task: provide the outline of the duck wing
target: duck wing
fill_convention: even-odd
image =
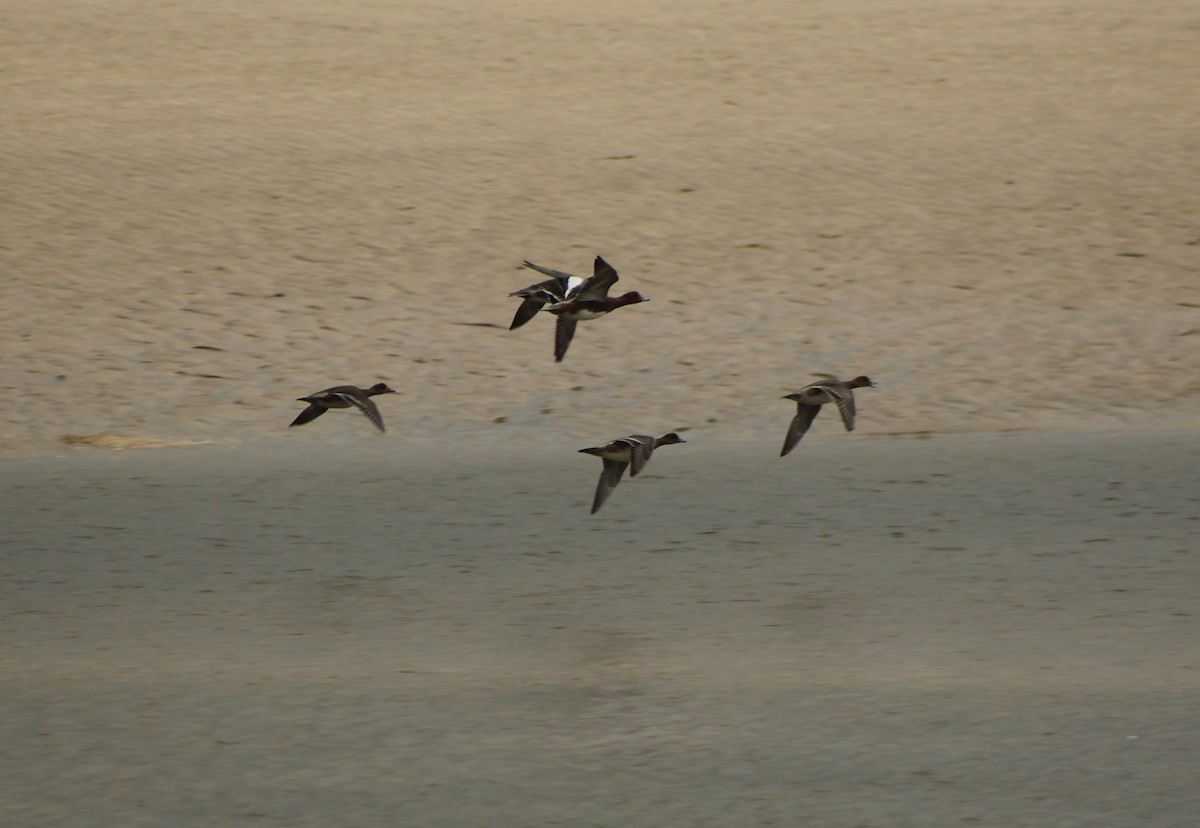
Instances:
[[[580,285],[583,280],[570,274],[545,268],[526,261],[525,265],[553,277],[509,294],[509,296],[519,296],[524,300],[514,316],[510,330],[518,328],[527,323],[546,304],[562,302],[573,287]]]
[[[597,255],[594,265],[594,273],[580,286],[575,295],[578,299],[591,300],[607,298],[609,289],[619,280],[617,271],[601,257]]]
[[[343,400],[359,410],[362,413],[382,432],[386,431],[381,415],[374,401],[368,397],[358,394],[343,393],[338,395]]]
[[[526,298],[518,308],[514,316],[509,330],[514,330],[522,326],[531,320],[542,308],[547,303],[539,299]]]
[[[790,424],[780,456],[785,456],[793,450],[810,427],[814,419],[820,411],[820,406],[797,402],[798,411]]]
[[[323,414],[328,410],[326,407],[315,402],[310,402],[310,404],[303,410],[300,413],[288,427],[292,427],[302,425],[312,421]]]
[[[555,340],[555,361],[561,363],[575,334],[577,321],[560,315],[556,317]]]
[[[565,295],[568,286],[572,281],[579,283],[583,281],[577,277],[566,278],[566,273],[563,279],[554,278],[549,279],[510,293],[509,296],[519,296],[523,298],[533,299],[547,303],[562,301]]]
[[[554,282],[565,285],[573,279],[580,279],[569,273],[541,266],[524,259],[523,265],[538,272],[551,277]]]
[[[598,482],[591,509],[591,515],[596,513],[619,483],[624,472],[629,463],[623,461],[603,459],[603,469]]]
[[[845,428],[849,432],[854,430],[856,414],[856,405],[853,392],[848,388],[829,389],[825,389],[833,396]]]

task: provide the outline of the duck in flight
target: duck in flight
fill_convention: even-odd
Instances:
[[[660,446],[687,442],[674,432],[670,432],[658,438],[646,435],[634,435],[615,439],[598,446],[580,449],[579,452],[599,457],[603,460],[603,468],[595,493],[591,510],[592,515],[597,512],[620,481],[626,469],[629,468],[631,477],[635,476],[644,468],[655,448]]]
[[[599,318],[620,307],[649,300],[634,290],[617,297],[608,297],[609,290],[618,280],[618,272],[600,256],[595,257],[593,275],[585,280],[567,273],[542,267],[525,260],[524,265],[552,278],[511,294],[522,297],[523,301],[514,318],[510,330],[525,324],[541,309],[556,315],[555,346],[555,361],[561,363],[574,336],[577,322]]]
[[[797,391],[784,397],[797,403],[798,411],[790,424],[780,456],[784,456],[791,452],[808,430],[824,404],[835,403],[847,431],[853,431],[855,426],[856,406],[853,392],[855,388],[874,387],[875,383],[866,376],[859,376],[847,381],[841,381],[831,375],[822,374],[823,379],[809,384]]]
[[[296,418],[289,427],[299,426],[312,421],[330,409],[357,408],[383,433],[385,427],[380,413],[371,396],[396,392],[384,383],[377,383],[369,388],[363,389],[356,386],[346,385],[331,387],[297,399],[310,404]]]

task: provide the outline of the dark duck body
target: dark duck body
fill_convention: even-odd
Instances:
[[[386,431],[380,412],[371,397],[396,391],[382,382],[365,389],[349,385],[331,387],[297,399],[310,404],[295,419],[289,427],[299,426],[310,422],[331,409],[357,408],[363,414],[382,432]]]
[[[865,376],[859,376],[847,381],[842,381],[826,374],[826,378],[809,384],[797,391],[783,397],[797,402],[797,413],[790,424],[780,456],[784,456],[791,452],[808,430],[823,405],[834,403],[839,411],[846,431],[853,431],[855,426],[856,406],[853,390],[857,388],[874,387],[875,383]]]
[[[603,460],[603,467],[594,496],[591,513],[595,515],[619,483],[626,469],[630,469],[630,476],[634,477],[643,469],[656,447],[687,442],[674,432],[670,432],[658,438],[646,435],[633,435],[615,439],[601,445],[582,449],[579,452],[599,457]]]

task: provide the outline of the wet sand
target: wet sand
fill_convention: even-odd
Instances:
[[[4,825],[462,825],[1191,826],[1196,815],[1195,758],[1199,752],[1196,594],[1200,451],[1195,432],[1097,432],[889,438],[814,432],[786,459],[773,442],[691,442],[662,449],[639,478],[624,481],[598,516],[586,514],[600,463],[565,446],[474,445],[455,452],[377,437],[360,417],[265,448],[219,446],[10,458],[0,469],[7,520],[1,545]]]

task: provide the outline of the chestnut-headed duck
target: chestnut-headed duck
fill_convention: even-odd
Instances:
[[[555,362],[562,361],[573,338],[577,321],[595,319],[623,306],[649,301],[638,292],[629,292],[618,297],[608,297],[608,291],[618,280],[618,272],[600,256],[595,257],[593,275],[584,281],[568,273],[545,268],[525,260],[526,266],[552,277],[547,280],[511,294],[520,296],[524,299],[515,316],[510,330],[525,324],[541,309],[556,315],[555,346]]]
[[[378,383],[365,389],[350,385],[334,386],[297,399],[310,404],[296,418],[289,427],[301,425],[312,421],[330,409],[336,408],[341,409],[353,407],[360,411],[383,433],[385,427],[380,413],[371,396],[396,392],[384,383]]]
[[[785,456],[795,447],[807,431],[823,405],[832,402],[836,404],[846,430],[853,431],[855,426],[856,406],[853,392],[854,388],[874,387],[875,383],[866,376],[859,376],[847,381],[842,381],[831,375],[821,374],[824,379],[808,384],[801,389],[782,398],[797,402],[798,410],[789,427],[780,456]]]
[[[619,279],[617,271],[598,255],[594,263],[594,274],[562,302],[545,305],[545,310],[556,315],[555,357],[556,363],[563,360],[574,334],[577,321],[594,320],[620,307],[650,300],[634,290],[617,297],[608,297],[608,291]]]
[[[645,435],[633,435],[612,440],[599,446],[580,449],[579,452],[600,457],[603,461],[603,468],[595,493],[591,511],[592,515],[597,512],[620,481],[627,467],[630,469],[630,477],[636,476],[643,469],[656,447],[687,442],[674,431],[657,438]]]

